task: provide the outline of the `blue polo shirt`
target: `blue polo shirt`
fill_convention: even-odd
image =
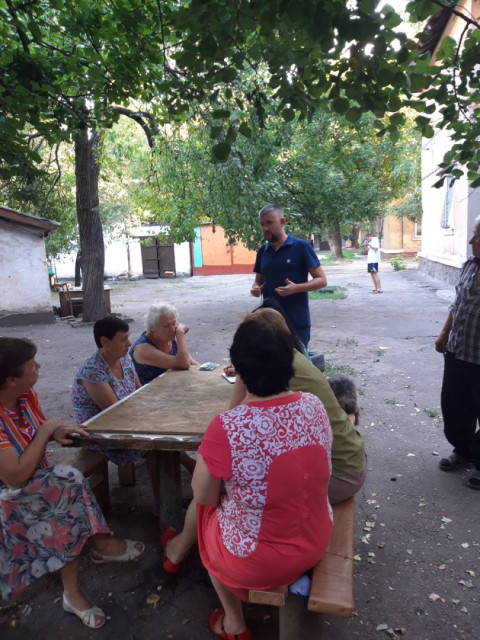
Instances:
[[[253,271],[262,275],[264,282],[262,292],[264,297],[273,297],[281,304],[294,327],[310,327],[310,316],[308,302],[308,292],[302,292],[283,297],[275,293],[275,288],[286,284],[286,278],[295,283],[304,283],[308,281],[310,269],[321,266],[313,247],[306,241],[287,234],[287,238],[276,252],[268,243],[259,247]]]

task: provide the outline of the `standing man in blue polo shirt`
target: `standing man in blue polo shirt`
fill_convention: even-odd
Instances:
[[[285,220],[282,208],[275,205],[265,205],[258,214],[263,235],[267,242],[259,248],[253,271],[257,274],[250,293],[255,297],[272,297],[278,300],[284,309],[301,341],[307,348],[310,338],[310,316],[307,292],[324,288],[328,282],[315,252],[308,242],[289,235],[284,230]]]

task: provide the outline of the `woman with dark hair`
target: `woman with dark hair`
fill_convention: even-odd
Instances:
[[[314,394],[322,403],[327,413],[333,434],[333,441],[331,451],[332,472],[328,492],[330,503],[335,504],[346,500],[354,495],[364,484],[366,477],[366,459],[364,443],[360,433],[355,429],[356,419],[354,414],[358,415],[358,407],[356,403],[356,392],[354,382],[350,381],[349,388],[354,400],[344,407],[339,404],[335,392],[325,375],[306,358],[296,346],[293,357],[293,375],[289,382],[290,389]],[[253,313],[262,317],[263,321],[280,332],[291,333],[287,320],[281,310],[270,307],[265,308],[261,306]],[[245,401],[246,389],[244,381],[239,376],[235,382],[230,401],[230,409]],[[351,410],[352,416],[347,415]]]
[[[288,384],[293,374],[293,340],[288,333],[278,331],[267,323],[260,314],[251,314],[239,325],[230,350],[231,359],[247,390],[244,402],[236,408],[216,416],[208,426],[200,447],[192,484],[197,511],[199,548],[202,561],[208,571],[224,609],[212,613],[209,620],[210,629],[216,636],[230,640],[248,640],[252,637],[243,617],[242,600],[248,601],[248,590],[268,590],[280,584],[290,584],[321,559],[329,540],[332,527],[331,511],[327,496],[330,468],[329,457],[332,437],[327,415],[320,401],[313,395],[289,391]],[[192,522],[195,518],[190,507],[183,532],[164,547],[171,561],[179,560],[179,547],[183,544],[183,556],[192,544]]]
[[[0,337],[0,594],[3,600],[18,596],[31,583],[44,574],[60,570],[64,589],[62,602],[64,611],[77,615],[85,626],[94,629],[100,628],[105,622],[105,614],[99,607],[93,606],[80,590],[78,582],[80,555],[87,545],[93,558],[98,562],[133,560],[144,552],[144,543],[110,537],[108,526],[88,484],[80,472],[72,467],[60,465],[48,466],[45,456],[46,446],[51,439],[61,444],[71,444],[71,434],[89,436],[80,426],[70,426],[58,418],[46,420],[33,387],[37,381],[40,365],[35,361],[36,347],[30,340]]]
[[[128,323],[113,314],[99,320],[94,324],[93,333],[98,350],[84,361],[76,375],[72,389],[72,402],[75,413],[75,420],[77,424],[82,424],[99,413],[132,393],[141,386],[131,358],[128,352],[131,345],[129,339],[130,334]],[[145,456],[145,452],[127,449],[102,449],[103,453],[113,462],[118,465],[127,465],[132,464]]]

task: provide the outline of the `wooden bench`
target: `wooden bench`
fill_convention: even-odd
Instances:
[[[97,452],[84,449],[79,449],[63,460],[62,464],[73,466],[81,472],[89,482],[93,492],[101,508],[104,513],[108,511],[110,507],[109,476],[108,475],[108,461],[105,456]]]
[[[287,600],[288,586],[280,586],[270,591],[249,591],[249,602],[260,604],[266,604],[282,607],[279,612],[280,640],[296,640],[302,638],[320,638],[321,632],[318,617],[313,614],[318,613],[346,617],[350,616],[355,607],[353,575],[354,555],[354,498],[333,506],[334,526],[327,550],[319,563],[314,567],[309,598],[290,595]]]

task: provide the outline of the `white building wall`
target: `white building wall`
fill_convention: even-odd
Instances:
[[[107,239],[105,247],[105,276],[113,278],[128,273],[128,262],[127,239],[123,236],[112,240]],[[158,234],[161,227],[138,227],[131,230],[131,234],[128,239],[128,246],[130,253],[131,272],[133,276],[141,276],[143,271],[142,266],[140,237]],[[177,276],[191,276],[191,271],[190,247],[188,241],[174,245],[174,251]],[[75,274],[75,253],[61,255],[55,260],[53,266],[58,280],[67,279],[73,279]]]
[[[31,231],[22,225],[6,224],[0,221],[0,316],[23,313],[43,313],[52,311],[52,305],[43,233],[38,231]]]

